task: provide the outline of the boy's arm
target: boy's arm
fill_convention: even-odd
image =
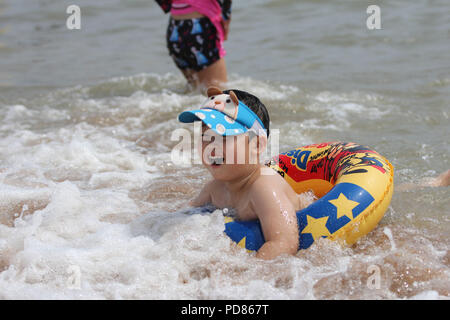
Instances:
[[[231,16],[231,14],[232,0],[217,0],[221,8],[223,21],[224,20],[230,20]]]
[[[231,9],[232,1],[230,0],[217,0],[222,10],[222,15],[221,24],[223,28],[224,32],[224,40],[228,39],[229,28],[231,17]]]
[[[211,193],[214,187],[214,181],[211,181],[206,184],[205,185],[197,196],[197,197],[192,200],[189,201],[189,205],[196,207],[204,206],[205,205],[212,202]]]
[[[285,253],[290,254],[295,254],[298,250],[298,229],[295,209],[285,194],[266,186],[253,192],[251,201],[253,208],[259,219],[266,242],[257,252],[256,257],[268,260]]]

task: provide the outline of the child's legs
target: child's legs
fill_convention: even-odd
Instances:
[[[217,32],[214,26],[207,17],[194,19],[178,20],[170,19],[167,34],[167,44],[169,52],[178,68],[181,70],[191,87],[195,88],[199,85],[207,87],[211,85],[221,86],[221,84],[227,81],[227,76],[225,62],[220,53],[221,44],[218,39]]]
[[[191,69],[180,69],[187,81],[190,88],[188,89],[190,90],[194,90],[198,87],[199,83],[199,78],[197,74],[198,73]]]
[[[180,69],[187,81],[191,89],[194,90],[198,88],[202,90],[206,89],[211,86],[214,86],[222,89],[223,85],[227,82],[227,75],[226,66],[224,58],[221,58],[215,62],[211,65],[197,72],[191,69]]]
[[[221,88],[227,81],[227,75],[226,66],[224,58],[220,58],[220,59],[204,69],[203,69],[197,73],[198,77],[198,81],[203,87],[207,88],[211,86],[215,86]]]

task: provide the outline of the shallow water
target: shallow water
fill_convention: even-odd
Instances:
[[[173,129],[180,127],[175,118],[184,108],[198,106],[205,98],[197,93],[184,94],[185,83],[167,55],[164,40],[166,17],[151,1],[79,1],[82,12],[82,30],[70,31],[65,28],[67,3],[48,0],[28,1],[0,1],[0,216],[0,298],[7,299],[222,299],[297,299],[448,298],[450,294],[449,188],[423,188],[395,192],[389,209],[378,228],[349,249],[324,239],[293,257],[282,257],[270,262],[260,261],[232,245],[223,232],[222,212],[186,214],[187,203],[210,177],[202,166],[180,167],[170,161],[171,150],[177,142],[170,140]],[[280,129],[280,151],[311,143],[341,140],[369,145],[389,159],[394,164],[396,184],[415,183],[450,168],[449,121],[450,110],[449,5],[446,1],[403,1],[381,2],[382,30],[368,31],[365,25],[367,3],[352,1],[236,1],[226,57],[230,76],[229,87],[246,90],[260,97],[271,112],[271,129]]]

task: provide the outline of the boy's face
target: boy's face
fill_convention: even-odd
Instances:
[[[202,141],[197,145],[201,146],[201,150],[198,150],[203,164],[213,176],[216,180],[230,181],[240,177],[246,174],[252,165],[259,163],[256,143],[251,143],[258,139],[251,139],[250,144],[248,134],[244,134],[231,136],[222,136],[209,129],[205,124],[202,124]]]

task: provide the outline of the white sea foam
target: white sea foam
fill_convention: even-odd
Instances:
[[[180,78],[171,76],[140,75],[133,77],[112,79],[94,86],[63,89],[17,104],[1,107],[0,116],[0,299],[252,299],[397,298],[444,298],[449,288],[445,284],[449,271],[445,264],[447,248],[437,240],[424,238],[420,229],[403,228],[400,208],[379,228],[352,248],[344,248],[337,243],[321,238],[308,250],[291,257],[284,256],[269,262],[257,260],[253,255],[233,245],[223,233],[224,225],[221,211],[191,214],[186,204],[209,178],[206,171],[200,166],[181,168],[170,163],[170,150],[176,142],[170,141],[171,130],[179,126],[175,116],[182,110],[200,105],[206,97],[199,94],[181,94],[167,88],[166,83],[180,83]],[[273,128],[281,128],[280,150],[316,142],[326,132],[340,133],[354,125],[354,117],[367,114],[375,119],[392,109],[374,104],[377,96],[341,93],[304,94],[295,86],[279,85],[235,76],[229,86],[248,90],[259,96],[270,108],[282,110],[274,115]],[[367,287],[368,268],[372,265],[380,266],[382,275],[381,288],[375,291]],[[406,224],[418,223],[439,224],[439,217],[421,221],[415,208],[407,208]],[[391,242],[383,231],[388,229],[395,240],[396,250],[391,250]],[[405,168],[400,175],[413,174]],[[311,201],[310,196],[304,195],[304,201]],[[341,110],[335,110],[331,105],[339,105]],[[162,88],[154,91],[152,85]]]
[[[394,106],[383,103],[381,98],[375,95],[356,92],[340,94],[324,91],[326,92],[321,92],[315,96],[313,102],[309,107],[311,110],[326,111],[328,115],[338,123],[339,123],[343,120],[349,124],[352,117],[362,115],[366,121],[382,118],[391,112],[396,107]]]

